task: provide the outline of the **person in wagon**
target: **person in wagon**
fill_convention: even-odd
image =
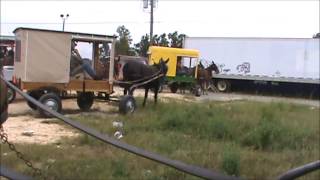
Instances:
[[[76,49],[77,43],[74,41],[72,41],[71,50],[70,71],[70,76],[73,76],[79,73],[83,70],[93,79],[97,80],[101,79],[96,74],[94,70],[91,66],[88,59],[83,59],[80,54],[78,50]]]

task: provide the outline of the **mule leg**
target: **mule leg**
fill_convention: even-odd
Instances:
[[[134,87],[131,91],[130,88],[128,88],[129,90],[129,95],[133,96],[133,93],[135,89]]]
[[[143,108],[145,106],[147,97],[148,96],[148,92],[149,88],[145,88],[145,94],[143,104]]]
[[[128,88],[124,88],[124,95],[126,95],[128,90],[126,89]]]
[[[156,86],[156,89],[154,93],[154,103],[157,104],[157,97],[159,89],[159,85],[157,88]]]

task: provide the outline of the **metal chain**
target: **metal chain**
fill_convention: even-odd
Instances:
[[[16,153],[16,155],[19,159],[23,160],[25,164],[33,170],[33,176],[35,176],[42,177],[42,174],[41,170],[39,168],[35,168],[31,162],[32,161],[30,161],[24,157],[24,155],[16,149],[15,145],[9,142],[8,139],[8,135],[5,133],[3,128],[1,124],[0,127],[0,138],[3,144],[8,144],[9,148]],[[45,179],[47,178],[45,178],[43,177]]]

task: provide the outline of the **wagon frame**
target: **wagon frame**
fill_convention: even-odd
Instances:
[[[197,74],[200,54],[198,50],[193,49],[189,49],[177,48],[167,47],[151,46],[148,51],[149,57],[149,64],[158,63],[159,59],[169,59],[168,66],[168,71],[166,75],[166,81],[172,93],[176,93],[178,89],[190,88],[196,96],[200,96],[201,92],[201,88],[197,84]],[[187,69],[191,70],[192,66],[195,68],[195,72],[182,73],[178,74],[179,63],[177,62],[181,61],[182,62],[188,60],[188,64],[182,64],[181,64],[185,69],[185,65],[187,66]]]
[[[108,36],[104,35],[57,31],[40,29],[24,28],[18,28],[14,30],[16,41],[16,48],[14,68],[14,82],[21,89],[28,92],[29,95],[58,112],[62,110],[61,98],[65,92],[72,91],[77,91],[77,102],[80,109],[84,111],[90,109],[93,103],[95,92],[103,93],[107,97],[113,93],[114,67],[114,60],[116,36]],[[92,58],[91,67],[95,70],[96,74],[103,78],[100,80],[94,80],[87,75],[84,71],[80,73],[78,77],[71,77],[70,72],[71,44],[74,41],[86,43],[91,49]],[[30,102],[27,102],[30,108],[37,110],[36,106]],[[44,116],[50,116],[45,112],[39,109],[40,114]]]

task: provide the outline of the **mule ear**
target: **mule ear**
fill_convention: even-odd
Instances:
[[[169,60],[169,58],[165,61],[163,61],[167,64]]]

